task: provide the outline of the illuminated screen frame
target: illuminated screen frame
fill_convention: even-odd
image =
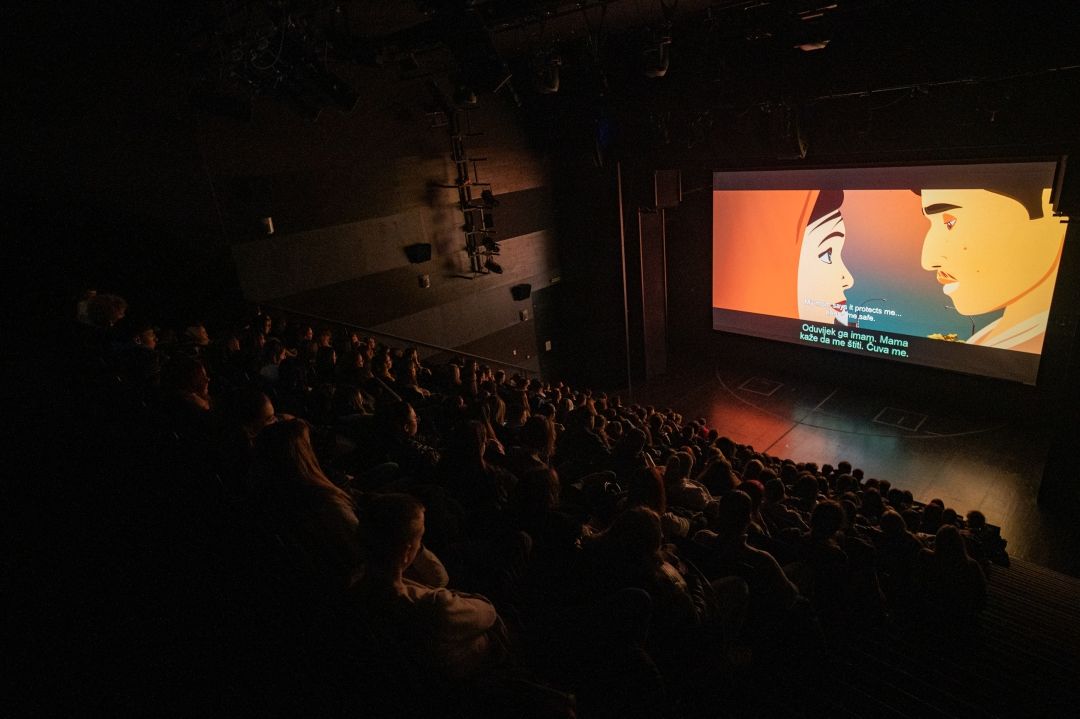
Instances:
[[[1016,209],[1025,207],[1009,188],[1039,189],[1029,206],[1044,204],[1057,175],[1055,160],[720,172],[713,173],[712,247],[713,255],[712,329],[864,356],[868,355],[958,372],[1035,385],[1037,378],[1065,239],[1066,221],[1039,207],[1018,218]],[[1046,268],[1055,242],[1059,242],[1053,265],[1030,291],[1010,284],[1030,284],[1027,264]],[[1035,291],[1046,295],[1046,311],[1017,319],[1031,304]],[[1011,227],[1009,239],[975,243],[975,237],[990,237],[1000,227]],[[1001,292],[1009,293],[1009,302],[992,308]],[[842,204],[826,205],[843,190]],[[843,289],[810,289],[847,283]],[[1025,245],[1039,251],[1012,251]],[[989,284],[986,276],[1005,278]]]

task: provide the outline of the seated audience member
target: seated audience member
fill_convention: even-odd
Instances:
[[[458,427],[451,437],[448,445],[441,455],[438,467],[438,476],[440,481],[471,515],[472,522],[477,529],[489,529],[499,511],[504,509],[516,478],[504,469],[487,461],[485,455],[488,439],[488,431],[483,421],[473,420]]]
[[[941,499],[932,499],[923,509],[920,523],[918,531],[925,534],[932,535],[936,535],[937,531],[942,525],[945,508]]]
[[[319,382],[333,382],[337,375],[336,368],[338,360],[337,351],[331,346],[319,346],[314,360],[315,379]]]
[[[359,420],[356,418],[371,417],[374,413],[374,400],[366,395],[360,387],[349,384],[339,385],[334,395],[333,412],[339,424],[349,425]]]
[[[600,438],[593,432],[594,413],[588,408],[582,407],[569,412],[567,416],[565,429],[557,439],[556,450],[557,465],[563,478],[572,481],[592,472],[604,468],[611,455]],[[569,471],[569,477],[563,474]]]
[[[951,525],[959,527],[960,523],[958,512],[951,508],[946,508],[942,514],[942,525]]]
[[[205,359],[209,352],[211,341],[209,334],[205,326],[200,321],[186,327],[182,336],[176,348],[177,352],[194,358]]]
[[[758,459],[752,459],[744,465],[743,471],[740,480],[746,481],[758,478],[764,469],[764,464]]]
[[[132,321],[126,327],[117,353],[121,372],[138,387],[148,389],[158,386],[161,378],[162,364],[161,354],[157,349],[158,340],[155,327],[146,321]]]
[[[681,451],[674,453],[669,457],[664,469],[664,484],[668,502],[672,505],[679,506],[695,511],[703,511],[713,498],[709,491],[702,485],[690,479],[690,474],[694,464],[694,459],[692,455],[686,452]]]
[[[1000,535],[999,530],[988,525],[984,514],[977,510],[972,510],[966,514],[967,527],[964,533],[965,539],[971,548],[970,552],[973,558],[985,564],[990,561],[1005,566],[1009,566],[1009,559],[1005,548],[1007,543]]]
[[[866,523],[872,525],[877,524],[880,520],[885,507],[880,494],[878,490],[874,488],[867,488],[862,493],[858,509],[858,513]]]
[[[280,379],[280,366],[287,356],[287,350],[280,340],[272,338],[265,342],[262,354],[262,362],[258,372],[268,387],[276,387]]]
[[[361,386],[370,380],[370,374],[365,365],[365,358],[360,348],[349,347],[338,351],[335,366],[335,379],[338,383],[353,386]]]
[[[214,376],[222,385],[232,390],[243,387],[250,383],[246,359],[241,346],[240,332],[229,331],[213,343],[213,351],[208,353],[208,360]]]
[[[313,340],[308,339],[301,341],[294,356],[288,356],[280,362],[278,387],[281,392],[286,393],[300,406],[300,400],[316,383],[316,360],[318,352],[318,344]]]
[[[418,364],[411,362],[406,362],[397,368],[397,378],[392,387],[403,400],[418,405],[422,404],[431,397],[431,392],[420,385],[418,377]]]
[[[624,433],[620,440],[612,450],[609,465],[609,469],[614,472],[620,481],[629,481],[639,470],[655,466],[647,451],[648,435],[642,430],[635,427]]]
[[[805,532],[809,528],[800,513],[785,503],[785,486],[782,480],[778,478],[767,481],[765,487],[763,503],[761,509],[761,514],[772,535],[777,535],[786,530]]]
[[[240,352],[237,362],[240,366],[242,372],[250,378],[258,376],[263,363],[262,360],[267,338],[261,331],[251,328],[246,328],[239,333]]]
[[[904,499],[904,495],[903,491],[894,487],[889,489],[886,496],[889,507],[895,511],[900,512],[904,511],[907,507]]]
[[[423,505],[411,496],[402,494],[386,494],[373,496],[365,505],[359,531],[359,541],[364,561],[364,574],[353,586],[351,594],[359,603],[358,610],[377,618],[377,629],[386,633],[420,664],[448,677],[472,677],[500,664],[507,656],[506,630],[494,606],[484,597],[430,586],[403,576],[420,552],[425,529]]]
[[[704,468],[695,480],[696,483],[705,487],[713,497],[718,497],[738,487],[740,482],[726,457],[722,455],[711,460]]]
[[[517,434],[517,444],[510,446],[503,460],[503,466],[514,475],[520,478],[530,471],[549,468],[548,462],[553,454],[555,445],[555,434],[554,425],[546,418],[536,414],[527,419]]]
[[[753,627],[764,628],[792,608],[798,596],[798,591],[771,554],[751,546],[747,542],[747,532],[751,522],[752,500],[746,493],[736,490],[723,496],[719,502],[718,515],[713,525],[716,531],[704,530],[694,536],[695,541],[710,549],[706,565],[701,568],[710,576],[738,576],[745,580],[749,588],[750,605],[748,620]]]
[[[226,424],[221,442],[223,479],[231,483],[234,490],[241,495],[250,495],[249,476],[252,464],[256,437],[267,426],[276,422],[278,418],[270,398],[263,392],[255,388],[245,388],[235,392],[227,401]],[[293,419],[290,415],[285,418]]]
[[[582,534],[582,522],[560,508],[560,482],[555,470],[544,467],[525,472],[511,490],[506,514],[507,522],[512,529],[526,532],[534,542],[531,562],[542,556],[556,556],[565,561],[574,553]]]
[[[942,525],[937,532],[933,550],[923,549],[919,554],[915,572],[916,587],[921,594],[926,611],[944,624],[965,624],[974,619],[986,603],[986,582],[981,566],[968,555],[959,530],[954,525]]]
[[[253,480],[256,502],[271,530],[279,533],[286,542],[303,552],[315,581],[331,589],[344,589],[352,580],[359,566],[356,536],[357,520],[352,501],[347,493],[333,484],[323,471],[315,455],[307,422],[297,419],[267,424],[258,434],[255,443]]]
[[[436,449],[421,442],[417,439],[419,420],[415,411],[409,403],[402,401],[378,404],[376,412],[376,421],[385,449],[385,460],[396,463],[399,467],[402,477],[409,478],[416,482],[429,481],[433,476],[440,457],[439,453]]]
[[[818,501],[820,488],[817,476],[812,472],[805,470],[799,474],[793,487],[792,498],[794,505],[798,510],[810,515],[816,507]]]
[[[772,545],[771,534],[760,512],[764,496],[764,487],[761,479],[753,479],[741,483],[739,489],[751,498],[751,509],[750,522],[748,526],[748,535],[751,544],[761,549],[770,550],[765,545]],[[767,470],[761,476],[766,478],[771,471]]]
[[[785,566],[785,571],[804,595],[810,599],[820,615],[835,622],[841,620],[844,612],[844,598],[848,576],[848,558],[841,546],[839,534],[844,524],[843,509],[839,503],[828,500],[816,504],[810,519],[810,529],[801,535],[797,546],[798,560],[794,565]]]
[[[893,609],[901,611],[913,609],[912,594],[915,564],[923,545],[907,528],[901,515],[892,510],[886,510],[879,521],[881,530],[876,539],[878,571],[883,590]]]
[[[186,431],[204,432],[208,430],[211,415],[210,378],[202,361],[181,355],[172,359],[163,370],[162,383],[162,397],[166,411],[177,423],[176,428],[182,434]]]
[[[677,513],[668,511],[665,487],[661,470],[656,467],[641,467],[623,485],[626,490],[625,499],[625,508],[646,507],[657,513],[660,517],[662,531],[665,537],[672,538],[678,537],[685,538],[693,531],[702,528],[706,522],[700,513]],[[612,473],[600,473],[591,477],[590,481],[598,480],[602,477],[612,477]]]
[[[371,361],[371,366],[373,377],[387,384],[392,386],[396,381],[391,371],[394,366],[393,358],[390,352],[384,348],[380,347],[375,353]]]
[[[127,301],[122,297],[111,294],[99,294],[95,292],[86,299],[85,312],[80,309],[79,318],[81,324],[103,330],[113,327],[125,317],[128,307]]]
[[[662,550],[661,516],[647,507],[634,507],[617,516],[609,528],[589,543],[593,579],[602,597],[626,587],[641,588],[649,594],[653,603],[651,639],[665,656],[687,650],[689,644],[718,638],[722,641],[732,642],[741,629],[747,602],[748,590],[743,579],[722,578],[711,584],[697,574],[684,574]]]

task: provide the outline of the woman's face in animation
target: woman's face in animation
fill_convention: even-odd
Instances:
[[[853,286],[854,280],[841,258],[846,235],[844,220],[838,209],[813,222],[807,226],[801,243],[797,285],[799,319],[828,324],[836,322],[847,325],[848,321],[845,291]]]

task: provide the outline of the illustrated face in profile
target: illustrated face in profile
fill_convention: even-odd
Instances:
[[[800,247],[797,284],[799,319],[822,323],[848,323],[845,291],[853,286],[855,280],[841,258],[846,236],[845,222],[837,206],[837,209],[809,222],[805,230]]]
[[[1055,275],[1061,250],[1065,227],[1050,213],[1048,189],[1043,192],[1043,215],[1033,220],[1027,207],[1011,197],[982,189],[923,189],[921,193],[924,214],[930,222],[922,250],[921,263],[924,269],[935,272],[938,281],[958,312],[964,315],[978,315],[1027,301],[1029,313],[1049,309],[1050,292],[1044,292],[1045,298],[1028,297]]]

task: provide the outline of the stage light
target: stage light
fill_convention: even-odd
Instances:
[[[558,92],[560,85],[560,76],[561,58],[556,53],[539,55],[534,62],[533,77],[535,90],[540,94],[554,94]]]
[[[470,88],[464,85],[459,85],[455,91],[453,98],[455,105],[462,108],[472,108],[478,106],[478,98],[475,92]]]
[[[503,268],[493,259],[495,258],[489,256],[484,263],[484,267],[491,272],[497,274],[503,274]]]
[[[481,193],[481,199],[485,208],[493,208],[499,206],[499,201],[494,196],[490,189],[484,189]]]
[[[642,56],[644,67],[644,73],[645,77],[652,78],[664,77],[669,69],[670,59],[670,47],[672,40],[670,36],[663,36],[656,45],[648,47],[644,50]]]

